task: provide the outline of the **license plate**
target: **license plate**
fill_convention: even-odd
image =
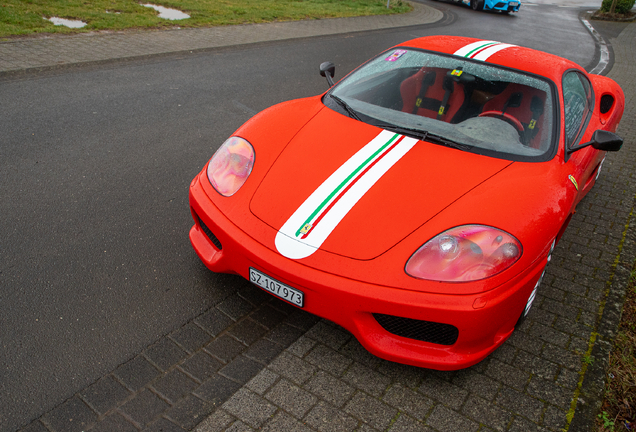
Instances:
[[[304,293],[299,290],[282,283],[255,269],[250,267],[250,281],[258,286],[279,297],[293,304],[302,308],[304,304]]]
[[[510,2],[509,5],[515,7],[519,5],[519,3],[517,2]]]

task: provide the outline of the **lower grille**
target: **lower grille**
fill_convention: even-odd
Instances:
[[[199,222],[202,229],[207,236],[217,249],[221,250],[222,249],[222,245],[220,241],[204,223],[199,217]]]
[[[458,329],[452,325],[414,319],[381,314],[373,314],[378,323],[386,330],[391,333],[399,336],[426,342],[444,345],[453,345],[456,341],[458,337]]]

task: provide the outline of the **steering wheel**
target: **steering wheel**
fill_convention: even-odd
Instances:
[[[524,128],[521,122],[516,118],[510,114],[499,111],[492,111],[486,111],[479,114],[479,117],[491,117],[500,119],[505,121],[514,127],[522,139],[523,138]]]

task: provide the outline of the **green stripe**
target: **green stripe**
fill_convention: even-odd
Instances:
[[[463,57],[465,57],[467,58],[475,52],[489,45],[495,45],[499,43],[497,42],[491,42],[480,46],[471,51]]]
[[[327,204],[350,180],[376,157],[380,153],[390,145],[390,144],[400,135],[396,133],[392,138],[388,140],[385,144],[359,166],[341,183],[332,192],[314,211],[305,221],[299,228],[296,232],[295,236],[297,237],[300,233],[301,229],[309,223]]]

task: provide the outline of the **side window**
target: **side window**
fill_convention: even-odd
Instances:
[[[587,123],[593,108],[593,101],[592,88],[587,78],[577,71],[570,71],[565,74],[563,78],[564,118],[565,124],[566,146],[571,147],[577,144]]]

